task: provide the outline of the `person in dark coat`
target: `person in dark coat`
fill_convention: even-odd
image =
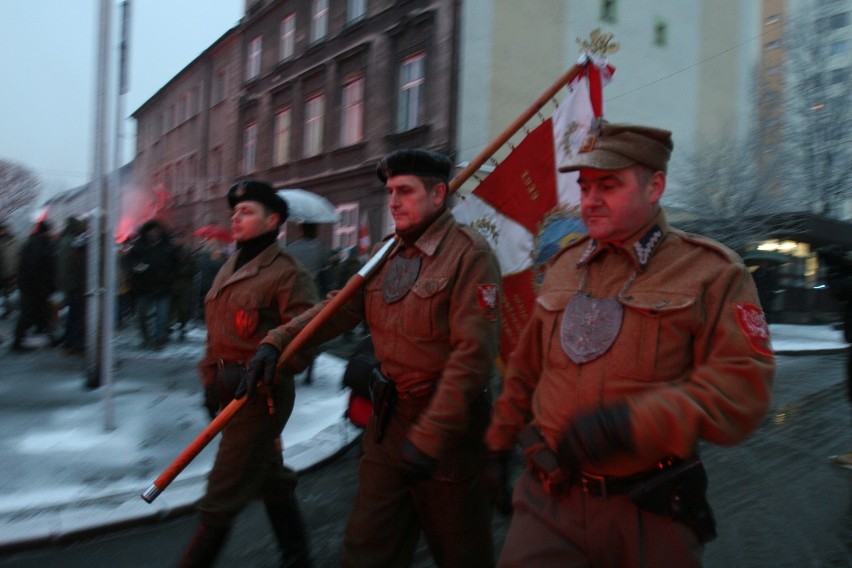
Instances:
[[[42,220],[37,224],[20,251],[18,267],[18,285],[20,293],[20,311],[15,333],[14,343],[11,347],[11,351],[24,351],[23,340],[30,329],[35,327],[37,332],[51,333],[51,315],[52,307],[49,296],[55,291],[56,267],[53,245],[50,236],[50,226],[47,220]]]
[[[85,291],[87,265],[86,260],[86,231],[87,227],[85,221],[70,216],[66,222],[66,226],[57,245],[57,290],[62,293],[64,303],[68,308],[65,330],[62,340],[62,344],[67,354],[78,355],[83,353],[85,349]]]
[[[852,344],[852,257],[841,248],[837,246],[829,246],[817,251],[819,258],[826,266],[826,281],[830,293],[839,303],[843,311],[843,328],[845,341]],[[847,352],[847,393],[851,404],[852,402],[852,347]],[[852,469],[852,450],[832,458],[835,464]]]
[[[178,251],[169,238],[165,227],[159,220],[150,220],[143,224],[138,231],[138,237],[125,257],[131,278],[131,284],[136,301],[143,348],[151,346],[159,350],[166,343],[172,286],[179,261]],[[153,309],[155,313],[154,331],[149,329],[148,320],[149,312]]]
[[[171,302],[172,321],[177,324],[176,330],[179,334],[179,340],[185,340],[187,328],[193,313],[193,295],[195,276],[197,268],[197,254],[185,234],[181,233],[175,233],[173,242],[176,246],[178,258],[177,269],[174,275]]]

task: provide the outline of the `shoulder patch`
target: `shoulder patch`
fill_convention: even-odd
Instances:
[[[734,307],[737,322],[739,327],[744,333],[749,340],[752,347],[755,351],[762,355],[773,357],[773,352],[771,348],[768,324],[763,311],[759,306],[753,303],[736,303]]]

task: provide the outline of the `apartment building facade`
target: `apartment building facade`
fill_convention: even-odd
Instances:
[[[303,188],[324,196],[337,206],[342,222],[321,228],[321,237],[331,246],[347,247],[356,244],[359,224],[366,219],[373,241],[389,230],[384,191],[375,175],[375,164],[387,151],[402,147],[425,147],[452,153],[455,137],[458,2],[451,0],[349,0],[247,0],[244,18],[133,114],[139,124],[135,172],[140,185],[165,188],[172,200],[169,207],[172,225],[186,230],[206,224],[227,224],[227,213],[222,200],[232,180],[246,176],[267,179],[278,188]]]

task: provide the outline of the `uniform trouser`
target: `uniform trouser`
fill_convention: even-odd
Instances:
[[[222,436],[215,461],[209,476],[206,492],[197,506],[201,524],[217,527],[230,526],[233,520],[251,499],[261,499],[267,504],[284,506],[294,502],[292,498],[297,478],[295,473],[284,466],[278,441],[281,432],[293,409],[295,388],[291,377],[287,377],[282,384],[274,387],[275,415],[269,415],[267,400],[263,394],[259,394],[254,401],[247,401],[222,431]]]
[[[364,450],[359,469],[359,489],[348,522],[344,539],[342,565],[346,567],[398,568],[410,566],[421,530],[437,567],[486,568],[495,565],[491,529],[491,508],[483,482],[483,456],[481,430],[488,420],[488,401],[483,395],[472,410],[471,422],[475,425],[463,438],[448,458],[440,460],[436,473],[429,479],[408,483],[403,476],[398,452],[406,438],[406,433],[422,408],[399,402],[381,444],[375,441],[375,415],[371,418],[364,435]]]
[[[604,499],[584,493],[578,484],[573,486],[568,494],[556,497],[547,494],[536,476],[527,469],[522,473],[515,486],[513,497],[513,516],[498,564],[499,568],[541,568],[545,567],[578,568],[604,567],[619,568],[700,567],[703,549],[693,531],[681,523],[638,509],[626,494],[614,495]]]

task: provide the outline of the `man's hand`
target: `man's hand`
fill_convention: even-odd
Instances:
[[[248,370],[238,386],[235,393],[235,398],[239,398],[246,394],[251,402],[255,399],[257,392],[257,385],[261,380],[269,387],[274,381],[277,364],[280,353],[278,349],[268,344],[262,344],[257,350],[250,362]]]
[[[400,452],[403,470],[403,477],[410,483],[412,483],[430,478],[437,464],[437,460],[429,456],[420,450],[408,440],[403,445]]]
[[[220,407],[220,402],[215,387],[211,386],[206,386],[204,393],[204,405],[209,415],[211,420],[215,418],[219,411]]]
[[[490,499],[496,510],[503,515],[510,515],[512,511],[511,495],[512,495],[509,477],[509,466],[511,458],[511,451],[507,450],[489,452],[488,460],[485,471],[484,482]]]
[[[617,404],[600,407],[594,411],[578,415],[575,421],[568,429],[558,448],[558,461],[573,471],[580,471],[585,465],[597,463],[620,451],[631,451],[635,448],[631,427],[629,406],[622,402]]]

